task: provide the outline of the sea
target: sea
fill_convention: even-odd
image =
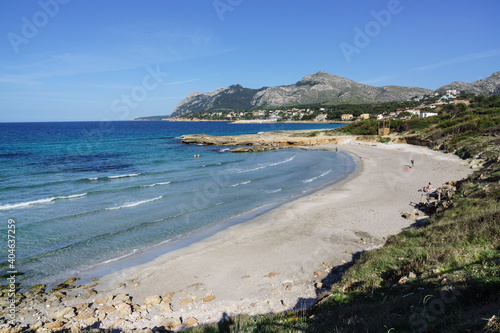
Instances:
[[[286,149],[255,153],[230,153],[231,146],[182,145],[180,135],[187,134],[237,135],[279,130],[293,130],[340,127],[340,124],[286,123],[239,124],[219,122],[116,121],[104,122],[0,123],[0,232],[4,240],[0,260],[1,276],[7,276],[13,271],[18,272],[17,281],[24,287],[41,283],[53,286],[73,276],[97,277],[128,265],[145,262],[167,251],[187,245],[236,223],[242,223],[282,204],[344,179],[353,169],[353,161],[347,154],[317,149]]]

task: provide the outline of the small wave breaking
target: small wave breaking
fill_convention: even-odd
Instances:
[[[124,205],[114,207],[106,208],[106,210],[116,210],[124,208],[128,208],[135,207],[140,205],[158,200],[164,197],[162,196],[161,196],[151,199],[134,202],[124,204]]]
[[[0,211],[3,210],[7,210],[18,209],[27,207],[38,204],[44,204],[52,202],[59,200],[74,199],[83,197],[87,195],[87,193],[81,193],[83,194],[78,194],[66,196],[59,196],[30,201],[11,204],[1,205],[0,207]]]

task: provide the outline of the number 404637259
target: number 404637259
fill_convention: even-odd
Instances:
[[[16,240],[15,235],[16,231],[15,220],[9,218],[8,223],[8,256],[9,268],[12,270],[16,269],[15,268],[15,263],[16,257],[15,253],[16,249]]]

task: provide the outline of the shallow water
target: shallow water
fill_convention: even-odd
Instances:
[[[84,122],[80,123],[46,123],[0,124],[0,232],[7,236],[8,219],[16,220],[16,270],[25,273],[19,280],[26,285],[37,283],[51,284],[96,264],[112,261],[166,242],[220,226],[225,222],[243,217],[251,217],[256,208],[278,203],[298,197],[342,178],[352,169],[352,162],[347,155],[321,150],[308,151],[293,149],[256,153],[235,154],[228,152],[227,147],[211,147],[180,144],[179,135],[192,133],[221,134],[240,134],[271,130],[336,127],[340,125],[283,124],[174,123],[164,122]],[[2,272],[8,270],[8,261],[1,263]]]

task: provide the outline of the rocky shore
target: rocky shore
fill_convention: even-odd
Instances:
[[[187,144],[197,144],[223,146],[239,146],[230,150],[233,152],[243,152],[262,151],[287,148],[297,146],[311,146],[323,144],[336,143],[336,138],[326,134],[324,130],[307,130],[303,131],[283,131],[263,132],[255,134],[240,135],[234,136],[215,136],[202,134],[182,135],[182,143]]]

